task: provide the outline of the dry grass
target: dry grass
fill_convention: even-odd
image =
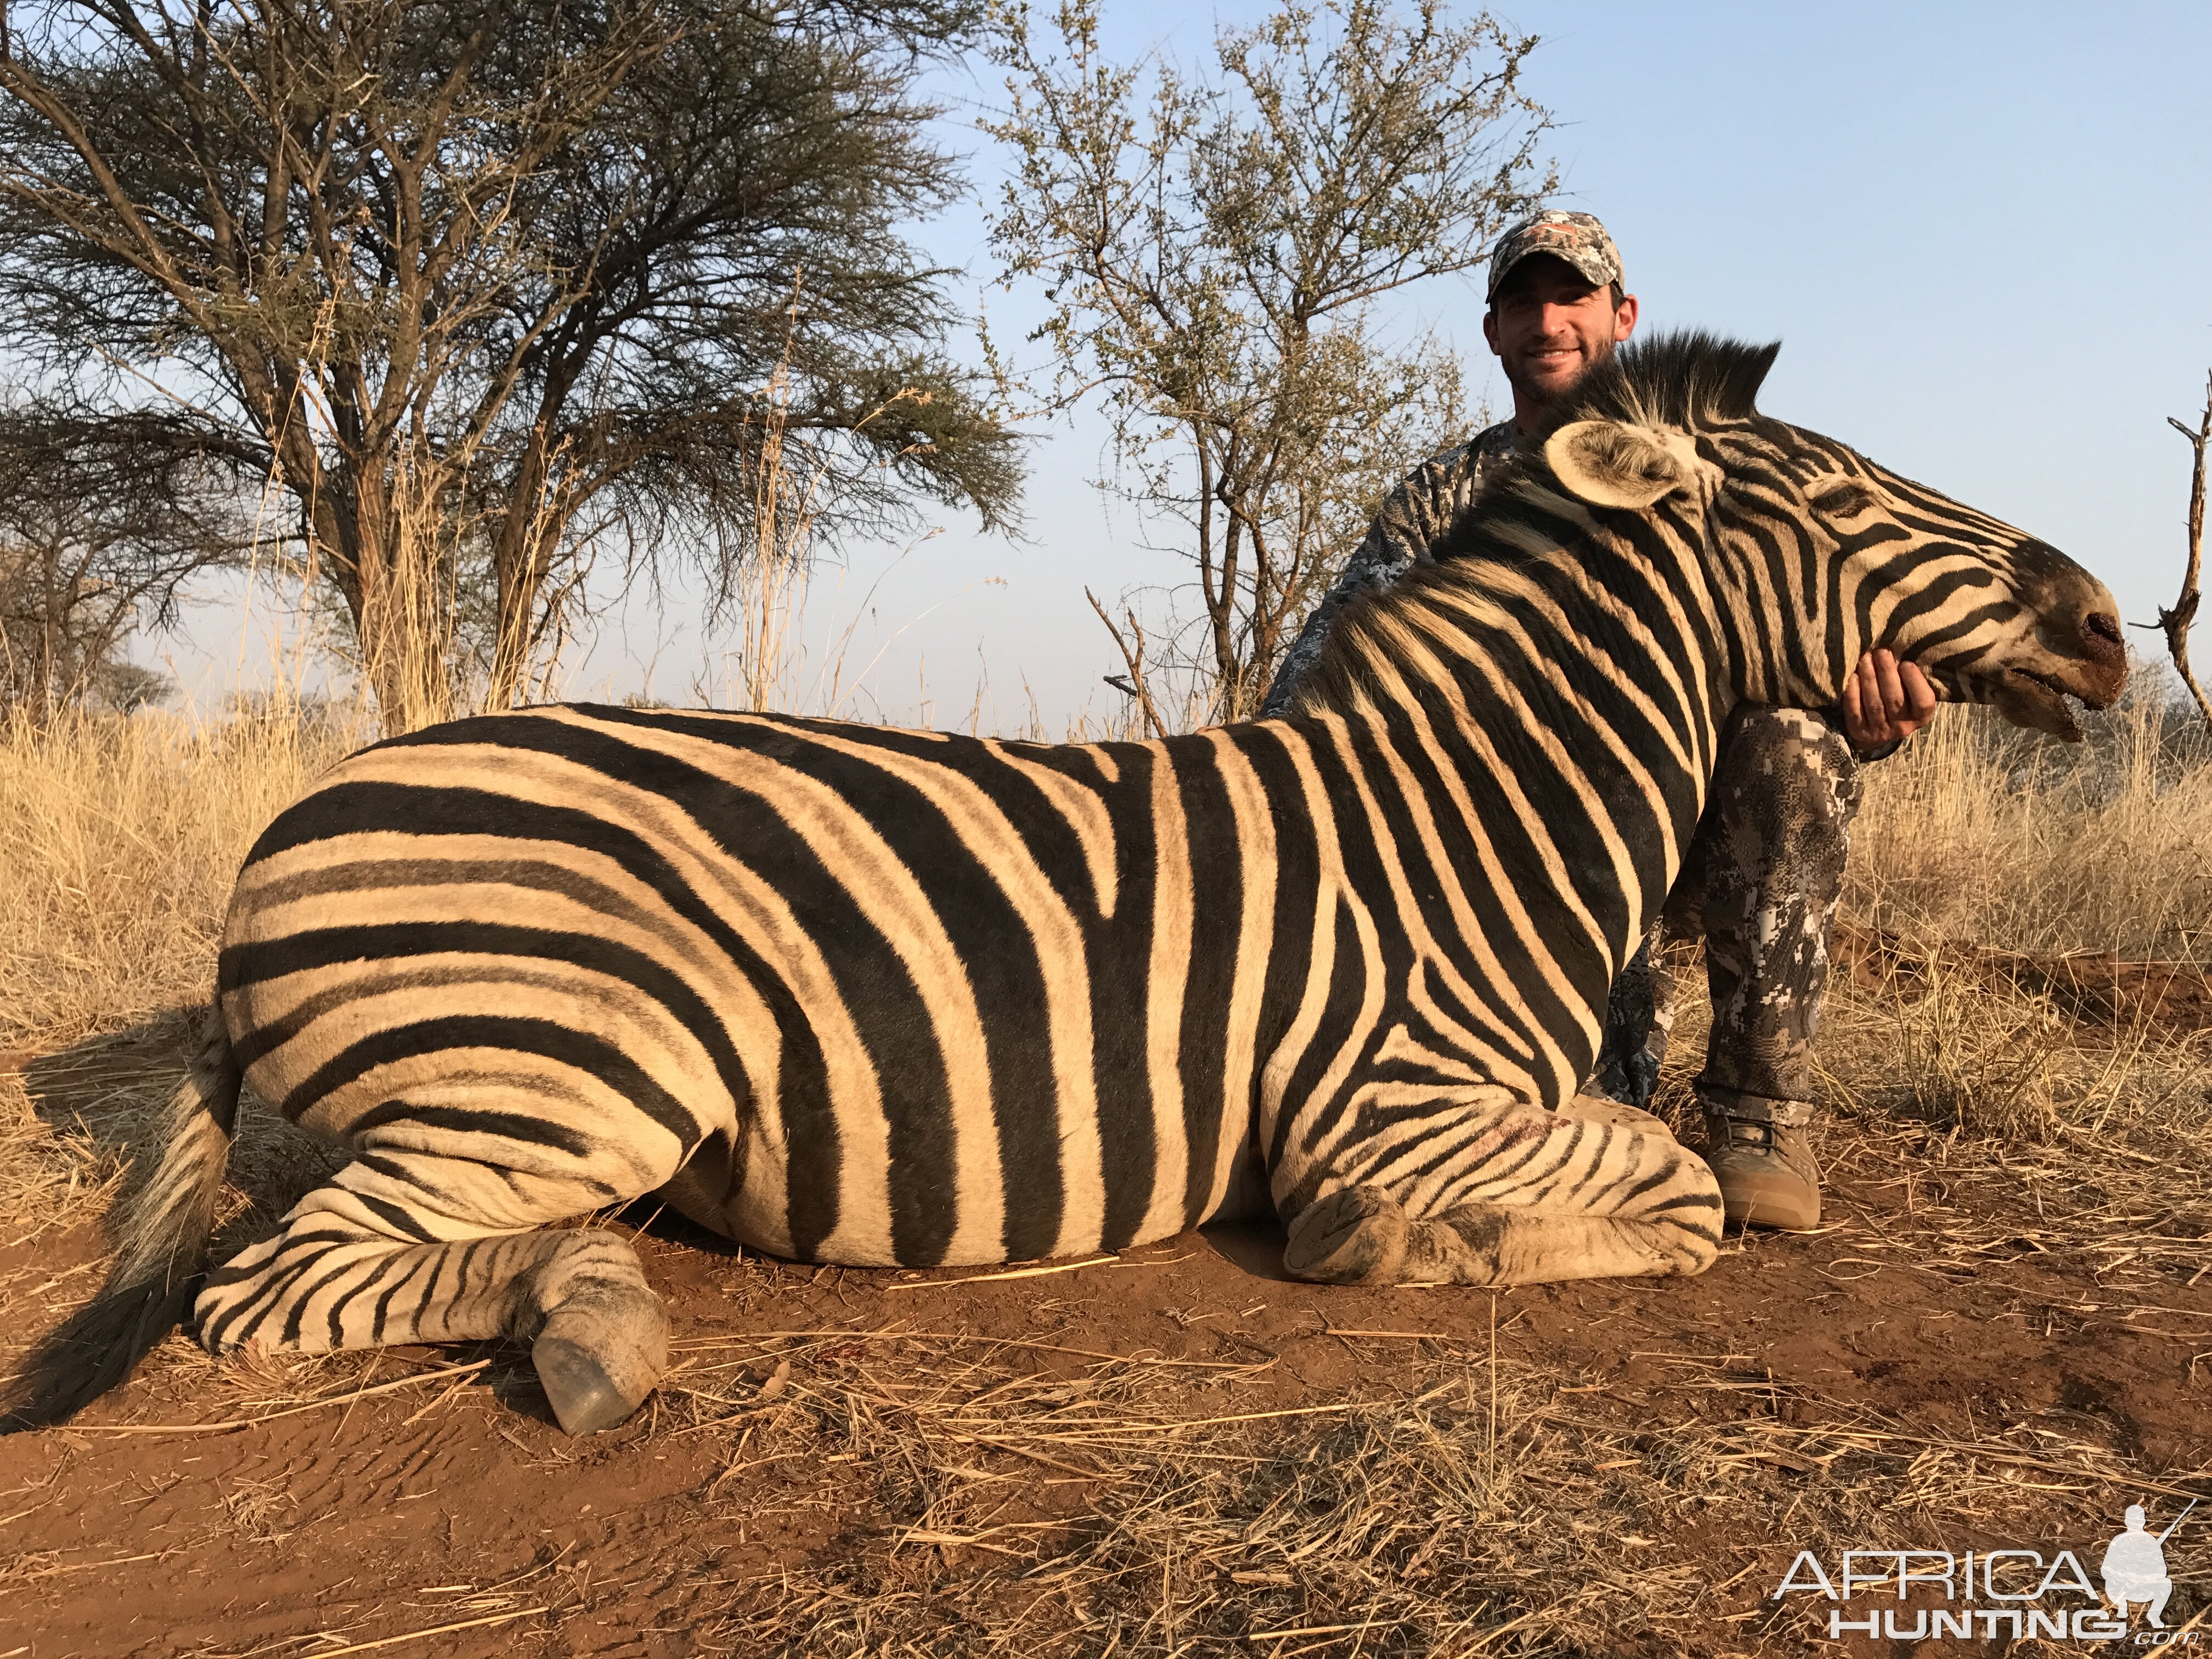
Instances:
[[[2195,714],[2134,692],[2112,712],[2088,716],[2089,738],[2076,746],[2008,729],[1984,710],[1944,710],[1930,731],[1868,772],[1869,793],[1855,835],[1847,910],[1871,924],[1905,933],[2032,951],[2108,951],[2130,958],[2168,957],[2212,967],[2212,746]]]
[[[1037,1352],[917,1334],[857,1346],[841,1332],[706,1348],[701,1377],[739,1367],[784,1381],[771,1405],[739,1407],[710,1426],[737,1439],[732,1468],[854,1458],[876,1471],[879,1537],[850,1559],[823,1570],[756,1581],[737,1596],[716,1635],[752,1652],[990,1652],[1014,1644],[1041,1652],[1174,1652],[1220,1639],[1259,1641],[1285,1654],[1345,1646],[1364,1632],[1369,1652],[1478,1651],[1511,1627],[1562,1627],[1580,1603],[1605,1594],[1601,1575],[1562,1601],[1552,1583],[1581,1548],[1575,1528],[1553,1525],[1561,1492],[1594,1500],[1601,1484],[1578,1480],[1565,1441],[1544,1425],[1544,1378],[1431,1345],[1407,1364],[1407,1343],[1368,1343],[1392,1386],[1316,1407],[1255,1413],[1239,1395],[1272,1362],[1208,1364],[1072,1355],[1065,1374],[1036,1373]]]
[[[204,1001],[212,987],[213,948],[236,868],[260,829],[326,767],[369,738],[344,723],[280,708],[263,715],[209,726],[160,715],[68,715],[43,728],[20,719],[0,728],[0,1048],[50,1049],[94,1031],[114,1031],[171,1007]]]
[[[2172,1029],[2123,1000],[2111,1019],[2088,1020],[2004,971],[1953,947],[1992,946],[2045,958],[2081,951],[2212,968],[2212,745],[2195,717],[2144,696],[2130,696],[2115,711],[2091,717],[2089,739],[2072,746],[2008,730],[1982,710],[1948,711],[1931,732],[1869,772],[1867,799],[1856,831],[1845,915],[1904,939],[1909,955],[1836,977],[1820,1049],[1836,1102],[1859,1117],[1927,1126],[1949,1145],[1967,1140],[2018,1148],[2109,1148],[2200,1206],[2206,1150],[2212,1150],[2211,1031]]]
[[[137,1126],[175,1086],[174,1054],[185,1038],[183,1016],[209,996],[222,915],[237,866],[265,823],[327,766],[367,738],[349,723],[281,707],[210,726],[162,716],[70,715],[42,728],[21,720],[0,726],[0,1245],[27,1243],[104,1212]],[[305,1171],[330,1166],[305,1138],[255,1112],[239,1146],[228,1215],[234,1224],[257,1195],[276,1205]],[[88,1296],[96,1277],[88,1266],[40,1295]],[[0,1297],[30,1293],[41,1276],[27,1265],[0,1285]],[[148,1068],[149,1050],[167,1062]]]
[[[1376,1382],[1319,1407],[1254,1413],[1241,1398],[1270,1363],[1197,1364],[1079,1354],[1053,1347],[884,1330],[864,1340],[831,1330],[692,1343],[664,1435],[714,1434],[728,1449],[726,1474],[708,1487],[709,1516],[735,1536],[830,1506],[825,1480],[842,1463],[865,1471],[871,1524],[831,1565],[752,1577],[701,1633],[706,1644],[748,1654],[1169,1655],[1222,1649],[1266,1655],[1796,1651],[1804,1611],[1766,1600],[1775,1540],[1822,1553],[2095,1528],[2104,1490],[2170,1491],[2205,1470],[2153,1478],[2101,1422],[1996,1423],[1970,1439],[1946,1439],[1869,1411],[1843,1413],[1729,1355],[1671,1356],[1674,1382],[1639,1393],[1498,1358],[1494,1346],[1444,1340],[1349,1341]]]

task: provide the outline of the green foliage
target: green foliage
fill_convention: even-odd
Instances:
[[[1054,310],[1035,336],[1056,353],[1055,405],[1100,393],[1141,502],[1185,523],[1205,611],[1186,658],[1219,720],[1255,713],[1290,631],[1329,583],[1388,490],[1416,459],[1466,433],[1458,365],[1431,337],[1394,346],[1384,337],[1378,302],[1413,283],[1477,266],[1499,229],[1534,205],[1555,181],[1535,161],[1549,116],[1519,89],[1534,38],[1516,36],[1486,15],[1452,26],[1432,0],[1404,15],[1371,0],[1333,0],[1318,10],[1286,0],[1258,27],[1218,34],[1212,74],[1193,80],[1166,63],[1118,67],[1100,56],[1097,0],[1063,0],[1052,18],[1059,56],[1037,48],[1026,9],[1007,18],[994,53],[1009,74],[1010,113],[988,129],[1013,149],[1018,162],[990,230],[1006,276],[1042,280]]]

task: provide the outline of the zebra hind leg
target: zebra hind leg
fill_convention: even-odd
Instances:
[[[641,1402],[667,1364],[668,1318],[629,1243],[601,1229],[504,1231],[455,1218],[449,1201],[452,1171],[420,1169],[432,1159],[406,1158],[408,1179],[394,1177],[398,1158],[354,1164],[295,1207],[279,1234],[250,1248],[210,1275],[194,1307],[201,1342],[218,1354],[249,1345],[304,1352],[404,1343],[506,1340],[530,1340],[533,1363],[562,1429],[573,1435],[592,1432],[618,1425]]]

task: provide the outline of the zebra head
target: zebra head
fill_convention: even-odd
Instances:
[[[1583,506],[1649,512],[1670,524],[1676,544],[1698,548],[1717,614],[1732,651],[1738,695],[1753,701],[1811,707],[1833,705],[1862,655],[1879,647],[1917,664],[1948,699],[1993,704],[2011,722],[2075,740],[2082,734],[2067,698],[2105,708],[2118,696],[2127,672],[2115,600],[2103,584],[2045,542],[1877,465],[1846,445],[1759,413],[1754,398],[1778,351],[1686,332],[1629,347],[1583,384],[1571,415],[1528,462],[1528,483],[1551,481]]]

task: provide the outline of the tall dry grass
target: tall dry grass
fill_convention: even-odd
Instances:
[[[2087,1018],[2054,997],[2036,964],[2081,952],[2203,969],[2212,966],[2212,743],[2192,709],[2168,700],[2163,675],[2142,672],[2118,707],[2086,718],[2086,739],[2072,745],[2006,726],[1986,709],[1950,709],[1896,757],[1869,769],[1847,878],[1844,915],[1893,940],[1891,949],[1832,981],[1818,1051],[1831,1104],[1874,1133],[1926,1128],[1953,1146],[1964,1136],[2000,1158],[2046,1147],[2069,1153],[2084,1169],[2118,1166],[2166,1183],[2160,1202],[2197,1214],[2212,1199],[2195,1176],[2212,1143],[2211,1032],[2176,1026],[2140,998],[2117,997],[2106,1017]]]
[[[80,712],[41,726],[19,718],[0,728],[0,1048],[52,1048],[96,1030],[117,1030],[179,1005],[202,1002],[211,990],[215,948],[232,881],[246,850],[268,821],[328,766],[374,734],[353,720],[281,702],[215,724],[149,713],[126,717]]]
[[[2074,745],[2007,727],[1986,709],[1945,709],[1929,732],[1864,773],[1868,793],[1854,836],[1846,910],[1865,922],[1913,936],[2039,952],[2099,950],[2128,957],[2212,963],[2212,745],[2194,711],[2165,700],[2159,676],[2139,672],[2134,690],[2113,710],[2087,717],[2086,740]]]

